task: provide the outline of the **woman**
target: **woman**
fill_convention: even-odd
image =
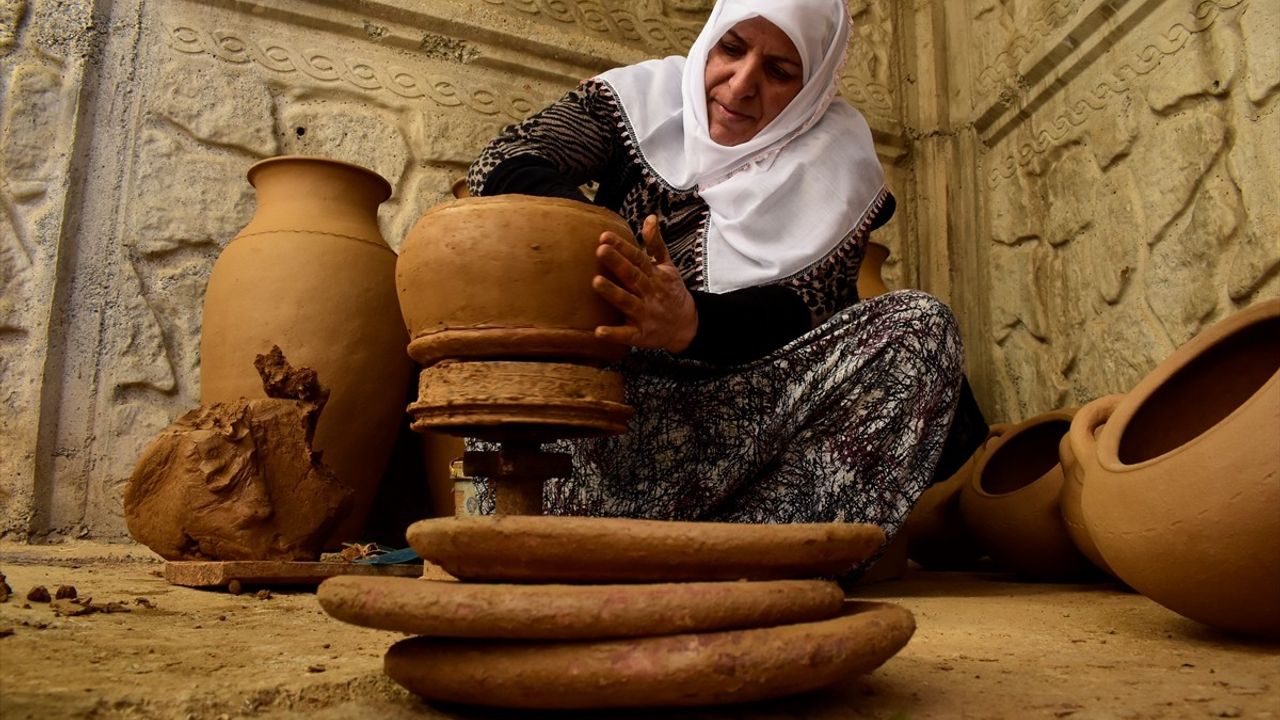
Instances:
[[[887,221],[894,210],[866,121],[834,93],[852,25],[842,0],[719,0],[687,58],[672,57],[608,71],[496,138],[472,166],[467,180],[472,195],[523,193],[587,200],[578,186],[598,181],[594,202],[617,212],[635,229],[639,241],[604,233],[597,254],[602,270],[592,287],[627,316],[625,325],[598,328],[597,335],[636,347],[622,366],[636,416],[623,436],[564,442],[575,461],[575,477],[547,485],[547,513],[766,523],[850,521],[879,524],[891,537],[931,478],[956,402],[963,356],[954,319],[947,307],[921,292],[905,291],[858,303],[855,279],[869,232]]]

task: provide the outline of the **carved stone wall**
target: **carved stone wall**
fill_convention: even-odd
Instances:
[[[379,220],[393,246],[422,211],[441,200],[488,138],[604,68],[686,51],[712,0],[362,0],[0,0],[0,446],[0,536],[122,538],[121,488],[145,442],[197,401],[201,297],[213,260],[254,209],[244,172],[257,159],[284,153],[327,155],[373,167],[396,187]],[[973,385],[991,419],[1014,419],[1129,387],[1177,345],[1210,322],[1262,298],[1280,295],[1280,120],[1275,109],[1280,79],[1280,3],[1253,0],[849,0],[857,27],[841,92],[867,115],[901,210],[877,238],[893,250],[886,274],[890,286],[924,288],[952,302],[962,323]]]
[[[946,4],[949,38],[954,145],[965,148],[969,196],[952,214],[953,227],[965,230],[949,235],[951,296],[965,326],[971,371],[983,405],[995,418],[1013,419],[1129,389],[1163,358],[1205,326],[1260,299],[1280,296],[1280,121],[1276,101],[1280,85],[1280,3],[1251,0],[984,0]]]
[[[251,216],[255,202],[244,171],[259,158],[291,153],[322,155],[367,165],[389,179],[396,190],[379,215],[383,233],[394,247],[423,210],[442,200],[489,137],[545,105],[581,80],[611,67],[687,50],[712,3],[708,0],[369,0],[358,3],[296,0],[0,0],[0,364],[4,401],[0,406],[0,535],[22,538],[125,537],[120,494],[143,446],[172,420],[198,403],[199,338],[203,289],[217,254]],[[841,91],[868,113],[900,199],[910,196],[913,177],[900,109],[892,4],[880,0],[856,5],[859,28]],[[889,277],[911,283],[909,223],[897,222],[883,234],[896,253]]]

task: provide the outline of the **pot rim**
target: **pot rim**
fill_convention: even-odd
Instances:
[[[517,194],[503,194],[488,196],[473,196],[449,199],[432,207],[422,214],[419,221],[436,214],[456,209],[487,205],[501,205],[530,202],[546,207],[552,207],[581,212],[597,216],[630,228],[626,221],[617,213],[603,207],[571,199]]]
[[[1240,332],[1261,322],[1280,317],[1280,297],[1259,302],[1227,317],[1196,335],[1181,346],[1149,372],[1137,385],[1124,396],[1100,431],[1097,444],[1097,461],[1104,469],[1113,473],[1137,472],[1202,444],[1212,432],[1235,418],[1257,403],[1280,382],[1279,369],[1231,412],[1190,440],[1162,454],[1135,464],[1123,464],[1118,457],[1119,441],[1136,413],[1147,400],[1172,377],[1196,358]]]
[[[247,179],[251,186],[256,187],[255,177],[261,168],[269,165],[289,163],[311,163],[342,167],[357,171],[367,176],[382,188],[383,192],[379,203],[384,202],[391,197],[393,190],[391,183],[377,172],[367,167],[349,162],[321,156],[297,155],[280,155],[261,160],[253,164],[246,172]]]
[[[1066,421],[1069,425],[1075,413],[1075,408],[1065,408],[1036,415],[1021,422],[1007,427],[1002,434],[992,439],[989,446],[982,448],[982,455],[969,478],[970,491],[983,498],[1007,498],[1027,490],[1053,471],[1053,467],[1034,480],[1014,490],[1003,493],[989,493],[982,487],[981,480],[989,461],[1009,441],[1032,427],[1054,421]],[[1060,458],[1055,466],[1061,466]],[[1057,454],[1057,446],[1055,446],[1055,457]]]

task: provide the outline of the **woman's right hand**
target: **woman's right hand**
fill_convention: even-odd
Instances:
[[[599,264],[607,272],[593,278],[592,288],[604,299],[623,313],[627,319],[625,325],[596,327],[596,337],[643,348],[661,348],[673,353],[683,352],[692,341],[697,331],[698,318],[693,299],[671,258],[659,231],[657,215],[650,215],[645,220],[641,234],[643,249],[635,242],[610,232],[602,233],[596,254]]]

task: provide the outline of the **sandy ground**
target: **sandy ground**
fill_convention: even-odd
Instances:
[[[1076,720],[1127,718],[1280,718],[1280,645],[1253,643],[1222,636],[1112,585],[1022,585],[994,575],[911,572],[905,579],[868,586],[855,594],[898,602],[915,612],[919,629],[907,648],[876,672],[820,693],[767,703],[697,711],[530,714],[425,705],[381,675],[381,655],[399,635],[345,625],[326,617],[311,593],[273,591],[269,597],[172,587],[159,577],[160,562],[145,549],[80,543],[45,547],[0,544],[0,567],[16,594],[0,606],[0,718],[308,718],[448,718],[619,717],[780,719],[1070,718]],[[34,585],[73,585],[96,605],[119,603],[129,611],[59,618],[48,604],[24,600]]]

